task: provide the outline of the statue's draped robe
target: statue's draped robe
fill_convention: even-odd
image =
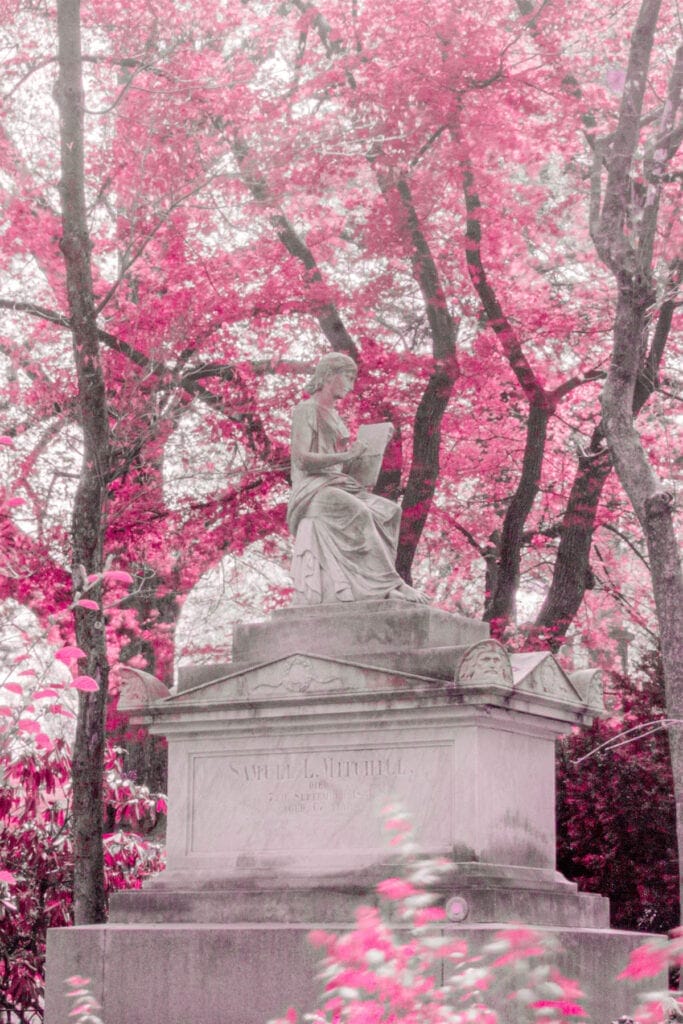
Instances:
[[[305,470],[300,462],[300,453],[330,454],[343,450],[348,442],[348,430],[336,410],[322,408],[311,398],[294,407],[292,418],[292,488],[287,519],[290,530],[295,537],[292,568],[296,602],[308,604],[383,598],[403,583],[395,568],[395,560],[401,512],[398,504],[367,492],[352,476],[342,472],[342,463],[313,472]]]

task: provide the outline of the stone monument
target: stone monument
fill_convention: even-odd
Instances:
[[[292,456],[302,464],[289,509],[295,534],[294,574],[298,603],[274,612],[268,621],[239,624],[233,632],[233,662],[181,671],[176,692],[164,697],[137,677],[125,695],[137,720],[169,740],[168,869],[138,890],[112,896],[110,924],[51,930],[48,939],[46,1024],[61,1024],[67,1017],[62,980],[75,973],[89,978],[107,1024],[187,1024],[262,1024],[291,1005],[305,1011],[316,1006],[316,954],[305,941],[310,927],[349,928],[359,903],[376,902],[376,882],[394,873],[380,821],[383,804],[398,803],[411,814],[424,854],[450,858],[453,868],[442,895],[451,919],[443,928],[460,933],[475,947],[508,922],[524,922],[557,935],[564,951],[558,965],[567,975],[581,978],[594,998],[589,1007],[595,1021],[613,1019],[628,1006],[628,991],[612,981],[643,936],[608,930],[608,900],[579,892],[555,868],[554,744],[557,737],[603,713],[602,698],[593,673],[566,674],[548,653],[511,654],[489,637],[488,625],[426,606],[396,575],[390,558],[398,524],[392,503],[367,495],[341,470],[366,453],[354,445],[340,456],[335,447],[342,429],[323,404],[323,430],[311,405],[295,415]],[[352,369],[335,357],[317,377],[325,401],[349,389]]]

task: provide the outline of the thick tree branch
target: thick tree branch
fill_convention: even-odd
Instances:
[[[244,183],[258,202],[271,210],[269,220],[286,250],[303,265],[307,273],[308,283],[323,284],[323,277],[314,255],[304,240],[281,210],[266,181],[256,164],[254,156],[243,138],[236,131],[232,140],[232,149]],[[331,300],[317,300],[313,311],[325,336],[334,350],[346,353],[358,362],[359,354],[357,347],[349,334],[335,305]]]
[[[630,208],[631,188],[630,170],[634,152],[637,145],[651,50],[662,0],[643,0],[633,33],[625,82],[620,107],[618,124],[606,157],[608,176],[594,240],[598,253],[605,264],[616,273],[628,268],[635,272],[633,244],[625,233],[627,212]]]
[[[528,401],[537,405],[552,404],[552,398],[545,393],[524,353],[519,337],[505,314],[489,281],[482,261],[481,248],[482,235],[480,214],[481,204],[475,184],[474,174],[469,157],[464,157],[463,187],[467,219],[466,228],[466,260],[471,281],[478,295],[490,326],[500,340],[505,355]]]
[[[660,639],[666,694],[667,714],[674,719],[683,716],[683,573],[673,517],[673,495],[663,488],[635,429],[633,410],[638,378],[645,360],[645,341],[655,302],[652,260],[652,225],[635,242],[627,234],[627,227],[634,219],[633,202],[629,188],[638,151],[640,123],[652,51],[662,0],[642,0],[631,42],[628,65],[617,127],[609,156],[605,196],[596,242],[598,254],[615,275],[617,294],[611,361],[602,396],[603,425],[616,471],[639,520],[646,540]],[[671,730],[670,739],[676,806],[679,860],[683,853],[683,730]],[[656,218],[662,184],[647,184],[646,203],[653,210],[649,216]],[[680,94],[678,59],[668,91],[668,100]],[[681,872],[680,897],[683,905],[683,876]]]
[[[450,312],[437,267],[415,206],[409,181],[401,174],[395,182],[380,168],[380,150],[375,149],[370,160],[375,169],[380,190],[390,204],[398,200],[400,210],[397,227],[407,244],[412,270],[423,298],[432,342],[433,368],[415,414],[413,433],[413,454],[403,498],[403,507],[396,566],[400,575],[410,583],[415,554],[433,499],[439,476],[442,420],[459,373],[456,346],[459,325]]]
[[[525,524],[538,493],[543,462],[548,423],[552,412],[545,402],[535,403],[530,404],[526,430],[525,448],[518,484],[509,501],[504,518],[500,538],[496,587],[493,593],[489,595],[486,604],[484,619],[491,623],[492,636],[502,637],[509,622],[514,617],[515,599],[519,583],[521,553]]]
[[[579,456],[576,472],[562,521],[559,544],[550,587],[535,622],[529,641],[532,646],[550,646],[556,649],[561,645],[583,599],[587,582],[590,578],[590,553],[602,491],[613,465],[609,450],[606,445],[604,429],[601,422],[595,430],[586,451]],[[633,415],[637,416],[657,386],[659,368],[670,331],[681,274],[681,262],[677,261],[672,267],[666,292],[668,297],[662,306],[655,326],[649,351],[637,380],[633,398]]]
[[[252,411],[236,411],[228,406],[223,398],[204,387],[200,381],[209,377],[235,382],[243,386],[236,368],[229,364],[202,364],[188,369],[181,375],[162,361],[148,356],[127,342],[102,329],[96,328],[98,341],[111,350],[120,354],[157,379],[160,387],[177,387],[189,397],[196,397],[206,405],[224,415],[232,421],[243,425],[250,447],[266,455],[270,452],[271,444],[260,417]],[[27,314],[57,325],[71,331],[71,319],[65,315],[31,302],[0,298],[0,308]],[[263,361],[261,368],[270,365],[269,361]]]

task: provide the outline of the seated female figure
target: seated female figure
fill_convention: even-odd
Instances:
[[[309,604],[389,598],[421,601],[417,593],[403,581],[396,571],[395,562],[401,511],[397,504],[368,492],[347,470],[352,462],[363,454],[364,447],[357,443],[349,447],[349,432],[334,405],[353,388],[357,371],[354,361],[348,356],[335,353],[323,357],[306,389],[311,397],[295,406],[292,416],[291,454],[292,491],[288,509],[288,525],[295,537],[292,571],[297,603]]]

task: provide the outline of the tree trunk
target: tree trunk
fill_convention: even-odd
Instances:
[[[637,382],[644,363],[645,341],[656,298],[652,266],[660,197],[667,162],[673,154],[671,140],[683,84],[683,47],[679,48],[658,133],[651,147],[658,165],[647,174],[647,197],[639,221],[634,216],[632,183],[642,124],[643,107],[653,44],[662,0],[643,0],[633,34],[618,121],[607,156],[607,179],[601,209],[597,173],[593,182],[593,237],[599,255],[613,273],[618,287],[610,366],[602,397],[603,423],[615,470],[641,524],[647,545],[661,647],[668,717],[679,722],[683,717],[683,575],[673,519],[673,496],[663,489],[635,430],[633,413]],[[676,805],[679,861],[683,850],[683,728],[675,722],[669,730]]]
[[[395,187],[401,206],[404,221],[401,227],[409,247],[411,267],[424,301],[432,342],[433,368],[415,414],[413,433],[413,455],[402,503],[402,516],[396,563],[397,571],[408,583],[412,583],[412,566],[417,548],[436,490],[440,471],[441,427],[444,415],[459,373],[456,346],[459,325],[450,312],[437,267],[415,207],[409,183],[405,177],[400,177]],[[378,170],[378,180],[385,197],[391,188]]]
[[[617,474],[630,500],[641,525],[647,545],[656,611],[659,628],[668,717],[679,722],[683,719],[683,575],[673,520],[673,495],[665,491],[653,470],[633,424],[632,405],[642,337],[651,298],[649,287],[638,288],[632,278],[623,275],[620,285],[614,332],[614,351],[602,398],[604,427]],[[675,723],[669,731],[676,806],[679,859],[683,850],[683,727]],[[683,884],[679,894],[683,905]]]
[[[604,438],[600,428],[595,433],[588,453],[581,456],[562,520],[560,537],[551,584],[530,635],[531,645],[556,649],[562,644],[583,600],[590,574],[590,556],[596,519],[604,484],[613,468],[608,449],[597,446],[597,437]]]
[[[519,481],[506,510],[502,528],[495,588],[487,604],[484,619],[490,622],[492,635],[496,637],[502,637],[509,622],[514,621],[515,607],[515,598],[519,583],[520,565],[524,527],[538,493],[544,454],[548,423],[553,408],[542,401],[530,404],[527,424],[525,448]]]
[[[58,0],[58,50],[59,72],[57,96],[60,116],[62,232],[61,246],[66,268],[67,289],[83,438],[83,459],[72,518],[72,576],[75,600],[82,592],[88,576],[102,572],[107,483],[110,457],[108,421],[103,373],[100,363],[85,200],[83,137],[84,101],[82,79],[79,0]],[[97,692],[79,692],[79,709],[73,759],[74,908],[76,924],[103,922],[106,918],[102,838],[102,786],[105,712],[108,678],[103,612],[75,607],[76,642],[87,654],[79,664],[79,671],[97,680]],[[101,585],[89,588],[88,597],[101,598]]]
[[[412,565],[416,549],[430,509],[438,480],[441,439],[441,422],[452,392],[455,377],[453,363],[435,363],[435,365],[417,409],[414,423],[413,454],[410,471],[403,499],[402,512],[396,568],[403,579],[410,583]]]

